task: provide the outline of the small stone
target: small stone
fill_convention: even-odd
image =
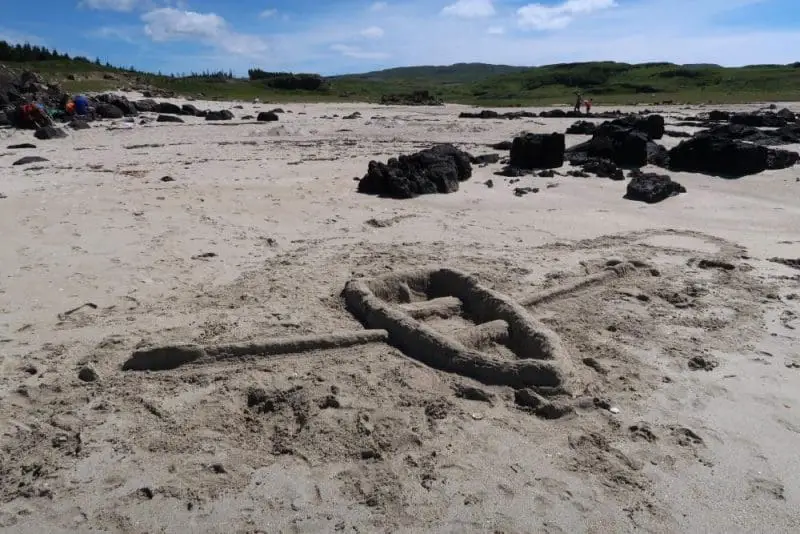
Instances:
[[[322,400],[319,405],[320,409],[330,409],[328,408],[336,409],[340,408],[341,404],[339,400],[333,395],[329,395]]]
[[[217,464],[212,464],[210,467],[211,471],[216,474],[223,474],[227,473],[227,471],[223,465],[219,463],[215,463]]]
[[[172,182],[176,179],[170,176],[164,176],[159,180],[162,182]]]
[[[78,374],[78,378],[82,381],[88,383],[98,381],[99,377],[93,366],[87,365],[80,369]]]

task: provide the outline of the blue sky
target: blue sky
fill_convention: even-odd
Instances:
[[[31,3],[1,1],[0,39],[41,44],[71,53],[152,71],[177,72],[224,69],[244,74],[249,67],[333,74],[365,71],[393,66],[443,64],[474,61],[522,65],[592,60],[663,61],[733,65],[800,62],[800,0],[538,0],[319,0],[36,0]]]

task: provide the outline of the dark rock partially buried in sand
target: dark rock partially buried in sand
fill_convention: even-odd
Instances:
[[[511,147],[509,164],[511,168],[528,169],[538,169],[557,168],[562,166],[564,162],[565,144],[564,134],[557,133],[549,134],[536,134],[528,133],[514,139]]]
[[[181,107],[175,104],[167,102],[161,102],[156,105],[156,107],[152,110],[161,114],[167,114],[180,115],[184,114],[184,113]]]
[[[67,134],[61,129],[53,126],[46,126],[41,128],[37,129],[34,135],[37,139],[44,140],[56,139],[61,138],[66,138]]]
[[[68,125],[71,129],[76,130],[82,130],[89,129],[92,127],[85,121],[77,119],[73,119]]]
[[[233,113],[228,110],[221,110],[217,111],[210,111],[205,115],[205,120],[210,121],[219,121],[232,120],[234,117]]]
[[[663,137],[665,130],[665,121],[663,116],[654,114],[643,117],[632,115],[613,120],[611,124],[626,128],[630,128],[644,133],[652,140],[657,140]]]
[[[184,122],[183,118],[173,115],[162,114],[157,117],[156,122],[163,122],[180,123]]]
[[[600,159],[593,159],[586,162],[582,167],[583,172],[593,174],[598,177],[607,178],[614,180],[624,180],[624,175],[622,169],[621,169],[611,161]]]
[[[279,121],[279,116],[275,112],[271,111],[265,112],[260,112],[257,117],[257,122],[270,122]]]
[[[158,103],[151,99],[143,99],[134,102],[135,108],[140,112],[155,112],[158,108]]]
[[[583,135],[593,135],[597,128],[597,124],[589,121],[582,120],[574,123],[566,130],[566,134]]]
[[[731,116],[729,120],[733,124],[738,124],[755,127],[782,127],[787,125],[787,120],[779,116],[773,112],[766,112],[762,113],[738,113]]]
[[[768,169],[782,169],[790,167],[798,161],[798,153],[768,148],[744,142],[706,134],[698,134],[691,139],[685,140],[669,151],[669,168],[676,171],[694,172],[730,178],[736,178],[759,173]]]
[[[16,161],[11,165],[15,166],[28,165],[28,164],[44,162],[50,161],[45,158],[38,156],[26,156]]]
[[[505,119],[510,120],[524,118],[534,118],[538,117],[537,113],[526,111],[520,111],[501,113],[491,110],[483,110],[477,113],[473,112],[463,112],[459,114],[459,118],[478,119]]]
[[[96,106],[95,110],[98,117],[109,119],[118,119],[123,118],[124,114],[121,109],[112,104],[105,103],[101,103]]]
[[[582,165],[591,159],[602,159],[610,161],[621,167],[640,167],[648,164],[649,144],[655,145],[649,138],[647,134],[637,130],[610,123],[600,125],[591,140],[569,148],[566,152],[566,158],[574,165]]]
[[[470,162],[475,165],[483,165],[494,164],[498,163],[500,159],[500,155],[496,154],[483,154],[485,155],[473,156],[470,157]]]
[[[191,116],[195,116],[197,117],[204,116],[204,113],[195,106],[191,104],[183,104],[181,107],[181,111],[186,115]]]
[[[638,171],[633,171],[630,173],[631,179],[627,186],[627,191],[624,198],[637,201],[653,204],[664,200],[680,193],[685,193],[686,189],[680,184],[671,180],[670,176],[653,173],[645,173]]]
[[[470,178],[472,174],[469,154],[457,149],[450,144],[436,146],[411,155],[406,155],[390,159],[386,164],[370,160],[367,174],[358,183],[358,193],[371,194],[400,199],[412,198],[421,194],[448,193],[458,191],[459,183]]]
[[[795,144],[800,143],[800,125],[793,124],[771,130],[763,130],[755,127],[738,124],[727,123],[713,126],[696,134],[698,136],[702,135],[733,140],[741,140],[756,144],[767,146],[774,145]]]

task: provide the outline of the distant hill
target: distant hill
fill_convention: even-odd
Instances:
[[[453,65],[443,66],[422,66],[400,67],[358,74],[351,74],[331,77],[331,79],[352,79],[374,81],[412,80],[425,81],[432,83],[450,84],[455,83],[472,83],[484,80],[493,76],[523,72],[530,69],[530,67],[499,65],[480,63],[458,63]]]

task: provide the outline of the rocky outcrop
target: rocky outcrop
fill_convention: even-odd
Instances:
[[[169,115],[163,114],[165,115],[159,115],[156,120],[156,122],[164,122],[179,123],[183,123],[184,121],[182,118],[174,115]]]
[[[159,106],[157,102],[151,99],[142,99],[134,102],[135,108],[140,112],[156,112]]]
[[[596,132],[597,128],[597,124],[589,121],[582,120],[574,123],[566,130],[566,134],[583,135],[592,135]]]
[[[386,163],[370,161],[367,174],[358,182],[358,193],[377,195],[399,199],[412,198],[422,194],[449,193],[458,191],[460,183],[470,178],[472,174],[470,155],[450,145],[438,145],[414,154],[392,158]]]
[[[787,120],[778,116],[775,112],[764,112],[762,113],[740,113],[732,115],[729,120],[733,124],[738,124],[755,127],[782,127],[787,125]]]
[[[62,129],[52,126],[47,126],[37,129],[34,135],[37,139],[44,140],[63,138],[67,137],[67,135]]]
[[[97,102],[105,104],[109,104],[121,110],[124,116],[138,116],[138,110],[135,104],[129,101],[126,97],[112,94],[104,94],[97,97]]]
[[[265,112],[260,112],[257,117],[257,122],[270,122],[279,121],[279,116],[273,111],[269,111]]]
[[[790,167],[798,161],[798,153],[765,147],[715,135],[706,132],[697,134],[691,139],[685,140],[669,151],[669,168],[678,171],[694,172],[730,178],[736,178],[759,173],[768,169],[781,169]]]
[[[204,113],[192,104],[184,104],[181,106],[181,110],[184,115],[193,116],[199,117],[204,116]]]
[[[183,111],[181,107],[175,104],[167,102],[159,102],[153,111],[161,114],[165,114],[182,115]]]
[[[539,116],[534,112],[520,111],[501,113],[491,110],[483,110],[477,113],[469,112],[463,112],[459,114],[459,118],[478,119],[506,119],[510,120],[524,118],[534,118]]]
[[[624,198],[653,204],[664,200],[681,193],[685,193],[686,189],[680,184],[673,181],[668,175],[661,175],[654,173],[643,173],[639,171],[633,171],[630,173],[631,179],[627,186],[626,194]]]
[[[663,137],[665,130],[665,121],[663,116],[654,114],[643,117],[632,115],[613,120],[611,124],[626,128],[630,128],[644,133],[652,140],[657,140]]]
[[[228,110],[221,110],[217,111],[210,111],[206,113],[205,120],[210,121],[221,121],[231,120],[235,117],[232,112]]]
[[[613,180],[624,180],[624,175],[622,170],[610,161],[602,159],[592,159],[583,164],[582,171],[599,177],[612,179]]]
[[[565,139],[564,134],[557,133],[547,134],[536,134],[528,133],[514,139],[511,145],[509,167],[524,169],[544,169],[561,167],[564,163],[565,145]]]
[[[112,104],[102,102],[97,104],[95,111],[96,115],[101,118],[110,119],[119,119],[124,117],[123,111],[119,108]]]
[[[634,167],[638,168],[647,164],[649,154],[659,152],[658,146],[643,132],[611,123],[605,123],[600,125],[591,140],[585,142],[570,148],[566,152],[566,158],[574,165],[582,165],[590,160],[603,159],[612,162],[618,166],[629,168]]]

